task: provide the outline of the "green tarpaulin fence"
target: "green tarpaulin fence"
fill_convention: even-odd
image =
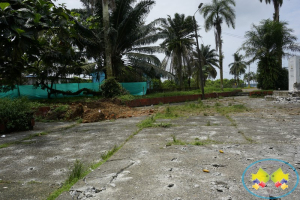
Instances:
[[[9,91],[5,93],[0,93],[0,98],[9,97],[13,98],[26,96],[30,99],[47,99],[48,95],[47,90],[44,90],[39,87],[36,87],[32,85],[19,85],[21,86],[16,86],[16,89]],[[99,83],[69,83],[67,84],[54,84],[53,87],[54,89],[64,91],[68,91],[75,92],[81,89],[86,88],[95,91],[99,91],[100,85]],[[133,83],[120,83],[124,89],[125,88],[130,94],[137,96],[141,96],[146,94],[147,90],[147,83],[145,82],[135,82]],[[51,95],[52,98],[60,98],[65,97],[64,95],[60,94],[58,95]],[[83,92],[79,95],[75,95],[78,96],[84,96]]]

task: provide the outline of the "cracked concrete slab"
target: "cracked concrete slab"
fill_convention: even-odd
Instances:
[[[148,128],[141,131],[131,139],[105,163],[74,185],[71,190],[60,195],[57,200],[86,199],[92,200],[121,199],[201,199],[205,200],[216,199],[254,200],[259,198],[252,195],[246,191],[241,180],[244,170],[255,161],[268,158],[284,160],[294,166],[296,170],[300,170],[299,140],[300,126],[299,105],[281,105],[259,99],[250,99],[246,97],[231,97],[218,100],[207,100],[202,102],[213,105],[217,101],[224,105],[244,104],[252,110],[242,113],[229,114],[231,121],[226,117],[219,114],[212,116],[191,116],[183,118],[157,120],[157,123],[170,123],[174,125],[169,128]],[[62,131],[56,131],[46,136],[34,138],[32,142],[36,143],[11,146],[0,150],[0,162],[5,164],[0,170],[0,179],[13,181],[9,183],[0,183],[0,199],[41,199],[46,196],[40,193],[48,193],[58,187],[61,182],[66,179],[68,168],[76,158],[82,159],[85,163],[99,160],[101,152],[111,149],[115,143],[119,144],[137,129],[135,125],[144,118],[133,118],[92,124],[84,124]],[[204,146],[186,145],[166,145],[173,140],[173,134],[177,139],[188,143],[210,139],[212,143]],[[271,183],[267,183],[268,188],[259,190],[260,195],[279,195],[278,191]],[[295,191],[282,199],[298,199],[300,192],[299,185]],[[295,174],[291,171],[288,191],[295,185]],[[278,166],[269,166],[264,168],[270,173]],[[248,177],[246,184],[252,184]],[[29,184],[30,179],[37,181]],[[255,188],[250,188],[251,192],[255,192]],[[203,169],[210,170],[206,174]],[[285,171],[291,169],[282,167]],[[208,127],[207,121],[211,121]],[[220,154],[219,150],[225,152]],[[24,198],[20,194],[26,195]]]
[[[112,122],[105,122],[86,124],[80,124],[68,129],[58,126],[63,129],[58,129],[55,122],[55,130],[51,129],[51,132],[47,135],[32,138],[28,143],[23,143],[0,149],[0,161],[1,165],[0,172],[0,199],[45,199],[51,192],[60,187],[67,178],[70,168],[74,163],[76,159],[80,160],[86,165],[90,165],[101,160],[101,154],[111,149],[116,145],[120,145],[133,133],[137,130],[136,124],[144,118],[133,118],[129,120],[122,119]],[[18,133],[13,133],[9,137],[1,138],[2,143],[14,141],[10,138],[19,138]],[[37,131],[42,131],[46,129],[34,130]],[[20,133],[21,137],[24,134]],[[27,136],[29,133],[25,133]]]

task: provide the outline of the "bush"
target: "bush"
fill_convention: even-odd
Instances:
[[[166,89],[175,90],[177,86],[176,85],[174,81],[172,80],[165,80],[162,84],[163,89]]]
[[[101,85],[102,95],[106,98],[112,98],[120,95],[124,92],[121,85],[113,78],[108,78],[110,79],[105,80],[104,84]]]
[[[4,132],[19,131],[28,130],[32,128],[31,124],[31,120],[33,116],[33,113],[31,109],[31,104],[28,100],[27,98],[9,99],[11,98],[4,98],[0,99],[0,124],[4,125]]]
[[[152,88],[155,89],[162,89],[162,83],[160,79],[152,79]]]

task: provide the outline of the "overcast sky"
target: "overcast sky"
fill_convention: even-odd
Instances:
[[[233,55],[244,41],[243,37],[246,31],[250,30],[252,24],[258,24],[263,19],[272,18],[274,11],[273,4],[268,4],[262,3],[258,0],[236,0],[236,5],[235,9],[236,13],[236,25],[235,29],[231,28],[228,28],[226,24],[223,24],[223,51],[225,56],[224,61],[224,78],[233,78],[233,76],[229,74],[229,69],[228,65],[233,62]],[[157,18],[166,18],[169,14],[172,18],[175,13],[189,15],[193,15],[197,9],[200,3],[210,3],[212,0],[157,0],[146,20],[147,24]],[[300,38],[300,32],[299,19],[300,7],[299,0],[284,0],[283,5],[280,10],[280,20],[289,22],[289,28],[291,28],[295,31],[294,33],[298,38],[298,43]],[[215,48],[214,31],[212,30],[206,33],[203,27],[199,32],[203,39],[198,42],[210,45]],[[57,0],[54,4],[59,4],[64,3],[68,9],[77,8],[81,8],[83,4],[78,0]],[[204,18],[198,13],[196,13],[196,20],[201,27],[204,25]],[[251,65],[250,70],[256,72],[256,63]],[[286,58],[283,63],[284,68],[288,66]],[[164,56],[160,54],[159,58],[162,60]]]

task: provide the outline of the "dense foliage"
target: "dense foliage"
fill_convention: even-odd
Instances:
[[[106,79],[104,83],[101,86],[102,93],[105,98],[110,98],[118,96],[122,93],[122,86],[113,78],[108,78],[110,79]]]
[[[0,125],[4,126],[5,128],[5,132],[28,130],[32,128],[31,125],[31,120],[33,116],[33,114],[31,108],[30,103],[27,99],[23,98],[17,99],[2,98],[1,100],[0,98]]]
[[[248,39],[242,44],[241,50],[245,51],[247,57],[250,57],[252,61],[258,60],[258,68],[257,75],[258,87],[265,89],[269,89],[286,88],[285,83],[281,81],[279,81],[284,74],[287,74],[283,70],[281,66],[281,56],[287,56],[292,55],[291,52],[295,52],[300,51],[300,46],[296,43],[297,37],[292,34],[293,30],[287,27],[288,24],[285,22],[280,22],[268,20],[262,20],[259,25],[253,25],[252,30],[247,32],[245,36]],[[282,82],[283,86],[278,84]]]

